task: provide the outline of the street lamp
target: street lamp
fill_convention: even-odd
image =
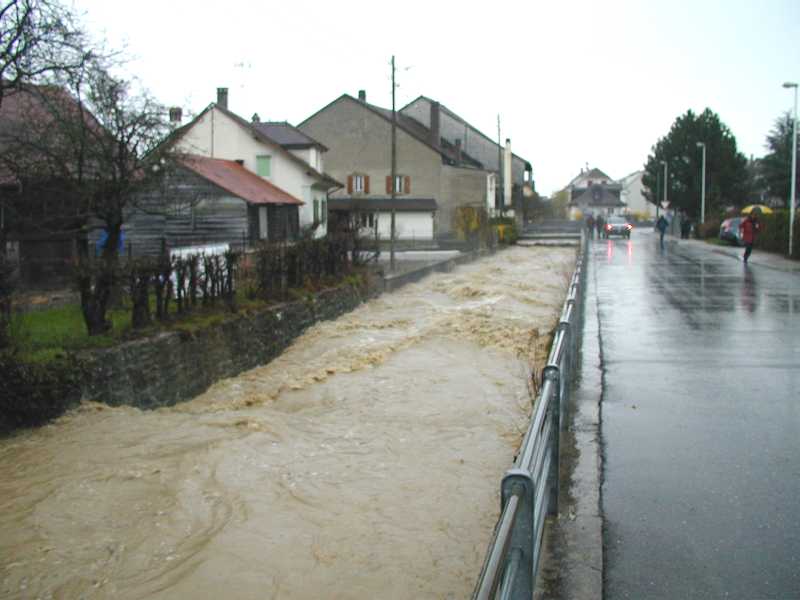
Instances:
[[[705,218],[705,182],[706,178],[705,174],[706,166],[706,144],[703,142],[697,142],[696,146],[702,148],[702,158],[701,181],[701,224],[704,224]]]
[[[663,201],[666,211],[666,207],[668,198],[667,190],[668,188],[668,169],[666,160],[662,160],[660,161],[664,168],[664,180]]]
[[[788,254],[791,258],[793,247],[793,232],[795,216],[796,173],[797,157],[797,110],[798,84],[795,82],[784,82],[783,87],[788,89],[793,87],[794,91],[793,135],[792,133],[792,157],[791,174],[790,197],[789,249]]]

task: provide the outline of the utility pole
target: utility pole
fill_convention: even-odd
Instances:
[[[395,58],[393,54],[391,61],[392,78],[392,112],[391,135],[391,213],[390,236],[390,269],[393,273],[395,269],[395,234],[396,212],[395,207],[396,193],[397,163],[396,150],[396,117],[395,94]]]
[[[498,155],[498,194],[500,199],[497,204],[501,214],[503,214],[505,209],[504,204],[505,197],[503,196],[504,192],[503,170],[502,155],[500,114],[497,115]]]

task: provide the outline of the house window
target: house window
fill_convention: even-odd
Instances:
[[[260,155],[256,157],[256,171],[258,176],[265,177],[271,177],[271,156],[267,155]]]
[[[347,194],[370,194],[370,179],[368,175],[354,173],[347,176]]]
[[[360,213],[360,223],[361,227],[370,228],[374,228],[376,220],[374,213]]]
[[[316,197],[313,201],[313,222],[315,223],[319,223],[320,221],[320,202]]]
[[[327,201],[325,200],[321,200],[320,204],[321,208],[321,223],[326,225],[327,221]]]
[[[410,176],[404,175],[396,175],[395,177],[394,190],[396,194],[410,194]],[[389,194],[392,192],[392,180],[391,176],[386,176],[386,193]]]

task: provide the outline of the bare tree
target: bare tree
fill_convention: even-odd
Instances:
[[[97,260],[89,260],[88,246],[84,244],[77,278],[84,318],[90,335],[105,333],[111,326],[105,317],[117,276],[118,247],[126,211],[139,196],[158,186],[168,162],[168,145],[162,143],[168,130],[164,108],[145,92],[133,93],[131,84],[112,76],[103,60],[92,58],[77,72],[53,79],[60,85],[24,86],[4,108],[15,114],[0,127],[0,169],[12,174],[20,186],[20,192],[4,201],[17,222],[45,231],[74,232],[84,238],[91,228],[105,229],[106,241]]]
[[[24,83],[37,83],[43,78],[54,74],[78,71],[93,54],[85,34],[77,24],[73,13],[57,0],[0,0],[0,106],[8,90],[17,89]]]

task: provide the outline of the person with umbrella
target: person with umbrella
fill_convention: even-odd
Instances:
[[[751,254],[753,245],[757,235],[761,228],[758,218],[759,210],[755,208],[747,212],[746,218],[742,220],[739,226],[739,230],[742,241],[745,246],[745,250],[742,261],[746,264]]]

